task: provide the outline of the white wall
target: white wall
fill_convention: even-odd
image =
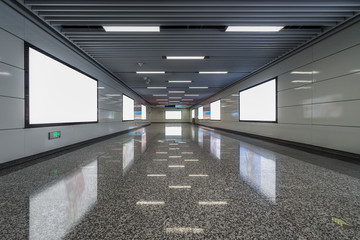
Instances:
[[[206,105],[215,100],[221,98],[221,121],[199,120],[200,124],[248,133],[297,142],[344,151],[360,154],[360,23],[358,22],[349,27],[268,68],[205,101],[201,104]],[[261,123],[239,122],[238,109],[238,91],[274,77],[278,77],[278,123]],[[292,71],[313,72],[313,74],[291,74]],[[293,83],[292,80],[308,80],[310,83]]]
[[[151,115],[151,122],[161,123],[164,122],[162,123],[168,122],[166,123],[181,122],[190,122],[190,112],[188,108],[184,109],[169,108],[159,107],[152,107],[151,110],[152,114]],[[181,110],[182,112],[182,119],[180,120],[166,120],[165,117],[165,110]]]
[[[139,121],[122,122],[122,97],[113,97],[104,99],[106,94],[125,94],[135,99],[135,104],[146,104],[146,102],[133,92],[127,89],[107,74],[85,59],[21,15],[9,7],[4,2],[0,2],[0,122],[0,164],[9,161],[28,156],[98,137],[121,131],[143,125],[148,124],[150,121]],[[99,90],[99,124],[72,125],[66,126],[25,129],[24,108],[24,40],[77,68],[87,73],[93,77],[99,80],[99,86],[105,88]],[[62,135],[60,139],[48,141],[48,131],[61,131]],[[150,117],[150,107],[147,107],[148,111],[148,120]]]

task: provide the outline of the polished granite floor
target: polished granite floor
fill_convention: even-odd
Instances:
[[[135,131],[56,156],[0,171],[0,239],[30,239],[34,240],[67,239],[360,239],[360,164],[317,155],[263,141],[186,124],[154,124]]]

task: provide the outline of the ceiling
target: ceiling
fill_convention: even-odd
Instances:
[[[158,104],[157,99],[168,99],[168,97],[180,97],[179,103],[195,104],[250,74],[250,73],[319,35],[326,30],[342,22],[358,13],[360,9],[360,0],[323,1],[257,0],[250,1],[234,0],[213,1],[191,0],[168,1],[162,0],[128,0],[124,1],[112,0],[63,0],[25,0],[25,4],[47,22],[53,26],[87,53],[110,70],[123,82],[152,104]],[[101,25],[144,26],[161,26],[160,32],[152,33],[115,33],[105,32]],[[239,26],[286,26],[280,32],[258,33],[245,32],[241,33],[225,32],[226,26]],[[208,56],[206,60],[165,60],[163,56]],[[152,74],[138,75],[135,71],[165,71],[165,74]],[[186,97],[182,94],[169,94],[168,91],[183,91],[187,94],[199,94],[199,96]],[[198,74],[199,71],[227,71],[227,74]],[[167,80],[192,80],[192,83],[168,83]],[[189,89],[189,86],[205,86],[209,89]],[[168,88],[156,90],[146,88],[159,86]],[[167,97],[158,97],[153,94],[167,94]],[[193,99],[193,101],[183,101],[183,99]]]

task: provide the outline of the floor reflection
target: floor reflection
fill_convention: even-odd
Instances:
[[[210,139],[210,151],[212,155],[213,155],[220,160],[221,158],[221,139],[219,135],[215,134],[211,134]]]
[[[48,159],[0,176],[0,239],[128,239],[275,239],[354,239],[356,228],[346,228],[336,224],[345,222],[353,227],[359,225],[358,206],[360,179],[345,174],[345,170],[359,175],[359,166],[312,154],[267,142],[222,132],[212,129],[177,123],[173,124],[157,124],[136,130]],[[344,168],[344,173],[326,168],[330,163],[333,168]]]
[[[182,127],[180,126],[165,126],[165,136],[182,136]]]
[[[126,173],[131,167],[134,161],[134,150],[135,152],[134,143],[134,139],[131,139],[124,143],[123,144],[123,156],[122,154],[123,160],[123,174],[127,174]]]
[[[97,199],[97,160],[96,160],[79,169],[75,172],[45,187],[36,193],[31,194],[29,202],[29,239],[33,240],[46,239],[62,239],[68,232],[93,206]]]
[[[276,202],[276,161],[272,159],[267,158],[253,151],[246,147],[241,144],[239,150],[240,154],[239,156],[240,176],[251,186],[258,192],[272,202]]]

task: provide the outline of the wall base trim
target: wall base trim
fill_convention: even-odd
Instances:
[[[150,125],[150,123],[144,125],[118,132],[91,139],[76,143],[62,147],[54,149],[48,151],[33,155],[13,160],[3,163],[0,164],[0,170],[22,164],[29,163],[29,165],[33,164],[32,161],[33,161],[40,158],[49,157],[48,159],[68,153],[69,150],[72,151],[92,144],[105,140],[115,137],[134,130],[145,127]],[[56,156],[52,156],[55,155],[56,153]]]
[[[360,154],[353,153],[334,149],[322,147],[314,145],[306,144],[298,142],[291,141],[275,138],[254,134],[237,131],[223,128],[208,126],[203,124],[197,123],[196,125],[202,126],[230,133],[262,140],[270,142],[289,147],[320,155],[331,158],[339,159],[353,162],[360,163]]]

